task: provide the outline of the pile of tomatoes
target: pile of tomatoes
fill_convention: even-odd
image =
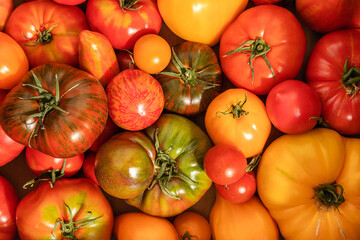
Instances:
[[[1,0],[0,10],[0,239],[143,239],[186,240],[285,239],[360,239],[360,214],[360,44],[360,2],[341,0],[322,1],[300,0],[228,0],[224,1],[140,0]]]

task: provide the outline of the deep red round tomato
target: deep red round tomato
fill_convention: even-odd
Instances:
[[[253,171],[251,171],[244,174],[243,177],[234,183],[229,185],[223,185],[215,184],[216,190],[224,199],[233,203],[243,203],[251,199],[254,195],[256,191],[256,182],[255,175]]]
[[[121,71],[123,71],[127,69],[132,69],[136,68],[135,63],[133,56],[133,52],[132,52],[128,50],[120,50],[116,52],[116,54],[120,70]]]
[[[293,134],[305,132],[313,128],[317,123],[321,113],[321,102],[319,97],[315,91],[310,86],[303,82],[298,80],[287,80],[280,83],[273,88],[272,88],[267,97],[266,102],[266,110],[269,118],[273,125],[279,130],[285,133]]]
[[[58,4],[71,5],[78,5],[86,1],[87,0],[52,0],[55,2],[60,3]]]
[[[105,126],[108,114],[106,93],[100,82],[88,73],[68,65],[51,63],[39,66],[33,69],[24,76],[21,82],[8,93],[0,109],[0,122],[7,135],[16,141],[54,157],[72,157],[80,154],[88,150],[101,133]]]
[[[29,147],[26,147],[26,158],[27,164],[33,173],[39,176],[42,172],[54,169],[60,171],[62,168],[65,160],[64,177],[70,177],[76,174],[81,168],[84,161],[84,155],[83,153],[79,155],[73,157],[65,158],[58,158],[52,157],[39,151]]]
[[[85,176],[86,177],[93,181],[95,184],[99,185],[99,184],[96,178],[95,171],[95,163],[96,153],[91,151],[88,151],[86,154],[82,169]]]
[[[330,0],[324,1],[302,0],[296,0],[296,12],[299,17],[307,24],[309,28],[315,31],[323,33],[341,29],[350,28],[360,28],[360,1],[354,0]]]
[[[248,9],[239,15],[239,17],[227,27],[222,36],[220,43],[219,53],[222,70],[229,79],[235,86],[244,88],[258,95],[264,95],[268,93],[272,87],[282,81],[290,79],[294,79],[297,75],[302,65],[306,48],[306,37],[303,29],[296,17],[288,9],[273,5],[260,5]]]
[[[329,126],[345,135],[353,135],[360,134],[360,90],[359,92],[360,82],[359,78],[360,74],[360,29],[350,29],[348,30],[340,30],[331,32],[323,36],[316,44],[313,49],[309,58],[306,70],[306,79],[308,83],[319,95],[322,103],[322,117]]]
[[[241,178],[245,174],[247,166],[247,161],[244,153],[234,146],[222,144],[218,144],[209,149],[206,154],[204,158],[204,167],[205,171],[209,177],[214,183],[222,185],[232,184]]]
[[[38,239],[88,239],[97,240],[110,239],[111,237],[113,222],[113,212],[110,204],[103,194],[99,187],[86,178],[76,178],[68,179],[64,178],[58,180],[52,189],[49,183],[45,182],[40,183],[37,189],[31,192],[20,201],[16,210],[16,223],[18,228],[18,232],[21,239],[35,240]]]
[[[132,49],[137,39],[146,34],[158,34],[162,24],[162,19],[158,10],[156,0],[139,0],[135,1],[119,0],[89,0],[87,3],[86,14],[90,28],[105,35],[109,40],[115,49]]]
[[[0,3],[0,32],[4,30],[5,25],[12,11],[14,6],[13,1],[14,0],[2,0]]]
[[[147,73],[141,70],[135,69],[128,69],[118,74],[116,77],[111,80],[106,90],[108,100],[109,114],[115,124],[124,129],[129,130],[141,130],[151,125],[158,119],[164,108],[164,95],[161,86],[157,80]]]
[[[31,68],[46,63],[63,63],[78,67],[78,54],[79,34],[82,30],[89,29],[84,12],[78,6],[68,6],[55,3],[52,1],[32,1],[21,4],[11,13],[5,28],[5,32],[15,39],[23,49],[28,59]]]
[[[0,177],[0,203],[1,201],[0,208],[0,240],[11,240],[15,239],[17,231],[16,226],[16,219],[15,215],[17,206],[19,201],[19,198],[14,188],[8,180],[1,176]]]

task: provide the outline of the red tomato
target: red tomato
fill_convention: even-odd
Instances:
[[[360,28],[360,1],[356,0],[330,0],[324,1],[302,0],[296,0],[296,13],[312,30],[323,33],[328,32],[335,30],[349,28]]]
[[[132,69],[136,68],[135,63],[132,52],[128,50],[120,50],[119,52],[118,50],[116,54],[119,65],[121,71],[128,69]]]
[[[350,29],[348,30],[340,30],[331,32],[322,37],[316,44],[313,49],[309,58],[306,70],[306,79],[308,83],[319,95],[322,103],[322,117],[329,126],[345,135],[353,135],[360,134],[360,94],[359,90],[360,82],[359,78],[360,54],[360,29]]]
[[[17,231],[16,226],[16,217],[15,219],[16,208],[19,202],[19,198],[14,188],[9,181],[4,178],[5,177],[0,176],[0,203],[1,201],[0,208],[0,240],[11,240],[15,239]]]
[[[204,168],[206,173],[213,182],[218,184],[225,185],[234,183],[238,180],[245,174],[247,166],[247,161],[244,153],[237,148],[231,145],[219,144],[209,149],[206,154],[204,158]]]
[[[5,28],[5,32],[15,39],[24,50],[29,61],[31,68],[46,63],[63,63],[78,67],[78,55],[79,33],[83,30],[88,29],[86,18],[84,13],[78,6],[68,6],[48,1],[33,1],[21,4],[13,11],[9,18]]]
[[[234,183],[229,185],[223,185],[215,184],[216,190],[223,198],[230,202],[235,203],[243,203],[251,199],[254,195],[256,191],[256,181],[254,172],[251,171],[244,174],[243,177]]]
[[[90,150],[96,152],[97,152],[100,147],[104,142],[117,133],[121,130],[111,119],[109,116],[107,119],[107,121],[104,129],[99,136],[92,145],[89,149]]]
[[[96,178],[95,171],[95,165],[96,153],[94,152],[89,151],[86,155],[85,158],[83,165],[83,172],[85,176],[91,180],[96,184],[99,185],[99,184]]]
[[[293,134],[305,132],[313,128],[317,123],[317,119],[320,118],[321,110],[321,102],[319,97],[315,91],[310,86],[303,82],[298,80],[287,80],[280,83],[273,88],[269,93],[266,100],[266,108],[268,116],[273,125],[279,130],[285,133]]]
[[[22,77],[29,69],[29,63],[24,51],[18,43],[12,38],[7,34],[0,32],[0,53],[1,51],[0,58],[0,89],[6,89],[8,90],[12,88],[20,81]]]
[[[302,65],[306,48],[306,41],[305,34],[297,18],[288,9],[273,5],[260,5],[248,9],[239,15],[237,19],[228,26],[224,32],[220,41],[220,47],[219,51],[221,67],[224,73],[235,86],[247,89],[258,95],[265,95],[279,82],[296,77]]]
[[[84,153],[73,157],[67,158],[55,158],[27,146],[26,151],[26,158],[27,164],[33,173],[39,176],[42,172],[54,169],[59,171],[62,169],[64,161],[66,160],[64,174],[65,177],[70,177],[76,174],[81,168],[84,161]]]
[[[86,14],[90,27],[94,31],[100,32],[108,38],[115,49],[132,49],[137,39],[146,34],[158,34],[162,24],[162,19],[158,10],[156,0],[150,0],[128,1],[122,0],[89,0],[87,3]]]
[[[161,86],[158,81],[149,74],[137,69],[128,69],[123,71],[111,80],[106,90],[108,98],[109,114],[115,124],[124,129],[134,131],[143,129],[151,125],[158,119],[164,108],[164,97]]]
[[[78,5],[86,1],[87,0],[52,0],[55,2],[60,3],[58,4],[71,5]]]
[[[3,31],[6,23],[12,11],[14,6],[13,5],[13,0],[2,0],[0,3],[0,31]]]
[[[252,2],[256,5],[272,4],[279,5],[283,6],[288,4],[291,0],[252,0]]]

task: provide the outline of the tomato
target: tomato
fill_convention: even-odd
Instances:
[[[105,89],[112,78],[114,78],[120,71],[115,52],[111,45],[109,41],[105,36],[100,33],[95,32],[87,30],[82,30],[79,35],[79,68],[90,73],[101,82]]]
[[[222,82],[222,72],[216,55],[213,49],[204,44],[192,42],[184,42],[174,46],[172,54],[172,60],[165,70],[156,75],[156,76],[162,87],[165,98],[165,109],[174,112],[185,115],[194,115],[205,111],[210,102],[220,93]]]
[[[272,4],[284,6],[290,3],[292,1],[290,0],[252,0],[252,2],[256,5]]]
[[[250,171],[251,172],[246,172],[240,179],[233,183],[228,185],[223,185],[215,184],[216,190],[224,199],[233,203],[243,203],[251,199],[254,195],[256,191],[256,183],[255,176],[254,172]]]
[[[248,201],[247,202],[238,204],[232,203],[224,199],[217,193],[215,202],[211,209],[209,220],[212,231],[212,236],[214,240],[221,240],[225,239],[230,240],[244,239],[263,240],[279,240],[279,232],[275,222],[271,217],[269,213],[260,200],[255,196]]]
[[[108,117],[106,123],[104,130],[103,130],[99,136],[91,146],[89,149],[90,150],[96,152],[97,152],[100,146],[107,140],[115,134],[122,130],[112,121],[110,117]]]
[[[133,56],[133,52],[128,50],[120,50],[116,52],[116,54],[120,69],[120,71],[123,71],[127,69],[132,69],[136,68]]]
[[[221,36],[224,30],[247,6],[248,0],[229,0],[224,3],[219,1],[205,0],[189,1],[175,0],[171,1],[165,0],[158,0],[158,5],[161,16],[166,25],[170,28],[170,30],[181,38],[190,41],[206,44],[212,46],[218,43]]]
[[[285,133],[295,134],[307,131],[315,127],[321,114],[321,101],[315,90],[305,83],[298,80],[287,80],[280,83],[271,89],[266,99],[266,110],[269,118],[273,125],[279,130]]]
[[[306,71],[306,80],[311,87],[317,92],[320,97],[322,104],[322,117],[329,126],[334,129],[345,135],[353,135],[360,134],[360,94],[359,90],[360,84],[359,76],[360,54],[360,29],[350,29],[348,30],[340,30],[329,33],[325,35],[317,42],[312,51],[307,64]]]
[[[156,34],[146,34],[139,38],[135,43],[133,51],[134,55],[134,60],[137,67],[142,70],[150,74],[154,74],[158,73],[164,69],[169,63],[171,58],[171,50],[169,45],[165,39],[160,36]]]
[[[143,129],[151,125],[158,119],[164,108],[164,96],[160,85],[156,80],[156,79],[149,74],[141,70],[135,69],[128,69],[118,74],[116,77],[111,80],[106,90],[108,100],[109,114],[114,123],[123,129],[135,131]]]
[[[174,227],[169,220],[163,218],[151,216],[143,213],[137,212],[131,212],[127,213],[121,214],[115,217],[114,226],[114,234],[118,240],[144,240],[142,239],[151,240],[178,240],[178,236],[176,231]]]
[[[5,28],[5,32],[15,39],[23,49],[29,61],[30,68],[47,63],[62,63],[78,67],[78,55],[79,33],[83,30],[88,29],[86,18],[84,13],[78,6],[68,6],[55,3],[49,0],[44,1],[33,1],[20,4],[11,14]]]
[[[53,188],[46,182],[41,182],[37,189],[31,192],[20,201],[16,210],[16,223],[18,228],[18,232],[21,239],[35,240],[40,239],[77,239],[110,240],[112,231],[113,221],[113,214],[111,206],[99,188],[89,180],[84,178],[64,179],[57,180]]]
[[[247,161],[245,157],[244,153],[234,146],[230,145],[218,144],[209,149],[206,154],[204,158],[204,168],[207,174],[211,180],[215,183],[223,185],[231,184],[235,182],[241,178],[245,174],[247,166]]]
[[[87,0],[52,0],[55,2],[60,3],[58,4],[71,5],[78,5],[86,1]]]
[[[31,170],[35,175],[40,175],[42,172],[52,170],[60,171],[62,168],[65,160],[64,177],[70,177],[76,174],[81,168],[84,161],[84,153],[73,157],[67,158],[55,158],[36,150],[32,148],[26,147],[26,160],[27,164]]]
[[[200,240],[210,240],[211,238],[211,230],[210,225],[207,219],[200,214],[199,213],[187,211],[180,214],[180,215],[176,216],[173,222],[173,224],[181,240],[189,240],[193,239]]]
[[[0,224],[0,239],[5,240],[14,240],[17,234],[16,223],[16,219],[15,215],[17,206],[19,201],[19,198],[14,188],[10,182],[6,179],[4,177],[0,176],[0,219],[1,219]]]
[[[4,89],[8,90],[12,88],[19,82],[22,77],[29,69],[29,63],[27,58],[24,52],[19,44],[7,34],[0,32],[0,53],[1,51],[0,58],[0,89]]]
[[[162,24],[162,19],[158,10],[156,0],[133,0],[129,1],[125,0],[89,0],[87,3],[86,14],[90,28],[105,35],[109,40],[115,49],[132,49],[137,39],[146,34],[158,34]]]
[[[224,73],[235,86],[249,90],[258,95],[265,95],[277,84],[282,81],[295,78],[299,72],[303,62],[306,48],[306,37],[303,29],[296,17],[288,9],[273,5],[260,5],[248,9],[239,15],[225,30],[221,38],[219,52],[221,66]]]
[[[96,178],[95,171],[95,165],[96,153],[91,151],[88,151],[85,157],[83,165],[83,172],[84,176],[91,180],[97,185],[99,185],[99,184]]]
[[[360,28],[360,18],[359,14],[360,8],[360,1],[336,0],[321,1],[301,0],[296,0],[296,12],[300,19],[311,29],[315,31],[323,33],[330,32],[336,30],[348,28]]]
[[[359,201],[360,197],[359,187],[360,181],[360,139],[343,137],[336,131],[326,128],[316,128],[305,133],[293,135],[283,135],[271,143],[264,153],[257,170],[257,187],[259,196],[266,207],[279,226],[282,236],[286,239],[327,239],[331,240],[340,239],[360,239],[359,227],[360,205]],[[299,223],[307,223],[305,227]]]
[[[270,134],[271,124],[266,112],[265,106],[259,97],[247,90],[239,88],[232,89],[229,89],[223,92],[212,101],[207,109],[205,116],[205,125],[207,132],[214,143],[215,144],[224,144],[236,146],[240,150],[243,152],[246,158],[252,157],[261,153]]]
[[[0,4],[0,31],[3,31],[8,18],[13,10],[14,4],[13,5],[13,0],[3,0]]]
[[[53,63],[39,66],[33,69],[24,76],[21,82],[8,93],[0,109],[0,122],[4,130],[8,136],[18,142],[33,148],[53,157],[72,157],[80,154],[89,149],[89,148],[101,133],[105,126],[108,113],[106,93],[99,81],[89,74],[76,68],[66,65]]]

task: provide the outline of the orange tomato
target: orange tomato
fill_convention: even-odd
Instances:
[[[266,112],[265,105],[258,96],[247,90],[239,88],[234,89],[228,89],[216,97],[209,105],[205,115],[205,126],[208,133],[214,144],[226,144],[235,146],[243,152],[246,158],[252,157],[261,153],[270,134],[271,124]]]
[[[209,220],[212,231],[212,236],[214,240],[279,240],[279,231],[276,224],[265,207],[257,197],[255,196],[246,202],[238,204],[232,203],[224,199],[218,194],[216,196],[216,200],[211,210]],[[306,225],[306,222],[302,223]]]
[[[114,223],[114,236],[119,240],[178,240],[178,236],[176,231],[173,225],[170,221],[165,218],[157,217],[153,216],[140,212],[130,212],[116,216]]]
[[[28,60],[23,50],[17,42],[12,38],[8,35],[0,31],[0,89],[4,89],[8,90],[12,88],[19,82],[22,77],[29,69],[29,65]]]
[[[211,230],[210,225],[207,219],[198,213],[194,212],[183,212],[183,213],[177,216],[174,220],[173,224],[181,240],[186,240],[194,239],[199,240],[210,240],[211,238]]]
[[[4,28],[8,18],[10,15],[13,9],[13,0],[1,0],[0,3],[0,31],[3,31]]]
[[[171,50],[169,45],[165,39],[160,36],[156,34],[148,34],[139,38],[135,43],[133,51],[134,60],[137,67],[142,70],[150,74],[154,74],[158,73],[164,69],[169,64],[171,57]]]

